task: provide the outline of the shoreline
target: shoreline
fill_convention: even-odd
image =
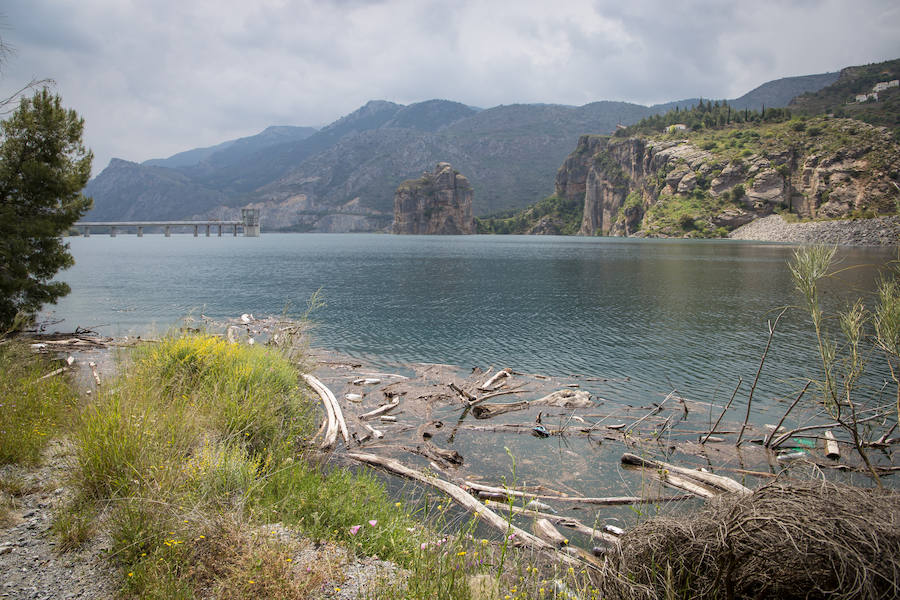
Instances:
[[[900,215],[851,220],[817,221],[793,223],[787,223],[780,215],[774,214],[753,221],[736,229],[729,234],[727,238],[736,240],[808,244],[820,244],[850,246],[881,247],[895,247],[900,245]]]

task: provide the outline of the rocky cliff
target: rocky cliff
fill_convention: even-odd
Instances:
[[[392,230],[394,234],[435,234],[446,235],[475,233],[475,223],[472,213],[473,190],[467,178],[455,171],[449,163],[439,162],[432,173],[425,172],[421,178],[404,182],[398,187],[394,199],[394,218]]]
[[[741,225],[774,212],[796,215],[803,218],[833,218],[897,214],[900,209],[900,150],[887,129],[852,120],[821,117],[757,126],[724,128],[720,130],[695,132],[682,131],[650,137],[611,138],[603,136],[583,136],[557,173],[556,193],[560,198],[583,199],[584,207],[580,235],[720,236]]]

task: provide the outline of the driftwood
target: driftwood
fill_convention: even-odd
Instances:
[[[457,393],[461,400],[471,405],[473,403],[479,400],[473,395],[459,387],[453,381],[447,384],[453,391]]]
[[[373,437],[377,439],[381,439],[385,436],[381,431],[373,428],[364,421],[362,419],[359,424]]]
[[[425,455],[434,460],[444,461],[445,462],[456,465],[461,465],[463,462],[463,458],[457,451],[444,449],[437,446],[431,442],[427,441],[422,445],[422,450]]]
[[[568,539],[557,530],[550,521],[544,518],[536,518],[533,523],[533,530],[536,535],[559,549],[568,544]]]
[[[67,369],[67,367],[61,367],[42,376],[38,379],[41,380],[45,379],[64,373]]]
[[[504,498],[513,497],[546,500],[551,500],[556,502],[607,506],[640,504],[647,503],[660,503],[693,499],[692,495],[652,497],[627,496],[609,497],[594,497],[562,496],[539,494],[504,488],[493,487],[468,481],[463,481],[464,486],[481,493],[494,495]]]
[[[101,386],[101,381],[100,377],[98,373],[97,364],[94,362],[89,362],[89,366],[94,380],[97,386]]]
[[[337,430],[339,430],[345,442],[349,447],[350,438],[344,418],[340,407],[332,392],[320,381],[314,376],[307,374],[303,374],[302,376],[309,386],[319,394],[325,406],[327,416],[329,423],[326,430],[325,441],[322,446],[325,450],[335,445],[337,434]]]
[[[456,502],[468,510],[478,515],[483,521],[506,534],[512,531],[520,543],[535,549],[551,551],[556,550],[552,545],[512,524],[474,498],[457,485],[435,477],[430,477],[420,472],[405,466],[395,460],[388,458],[366,453],[349,452],[345,455],[354,460],[382,468],[393,473],[431,486],[443,492],[449,496]],[[558,554],[564,561],[580,565],[584,564],[564,554]]]
[[[838,444],[835,437],[831,431],[827,430],[824,434],[825,438],[826,438],[824,443],[825,447],[825,454],[827,458],[835,460],[840,459],[840,452]]]
[[[712,486],[723,491],[741,494],[750,494],[751,490],[739,483],[728,477],[681,467],[664,462],[650,459],[646,459],[626,452],[622,457],[622,462],[625,464],[660,469],[695,479],[704,484]]]
[[[481,391],[490,392],[495,391],[496,387],[493,385],[501,378],[510,377],[512,371],[508,367],[499,371],[477,388]]]
[[[509,412],[525,409],[530,406],[552,406],[566,408],[582,408],[591,407],[595,405],[590,399],[590,393],[582,390],[577,391],[569,389],[562,389],[535,400],[506,403],[491,403],[483,404],[473,407],[473,414],[476,419],[485,419]]]
[[[359,419],[364,421],[372,419],[392,410],[398,406],[400,402],[400,395],[392,397],[395,398],[389,403],[369,412],[359,415]]]
[[[703,485],[696,480],[669,472],[665,471],[656,474],[662,482],[674,487],[688,492],[702,498],[709,499],[714,497],[719,494]]]
[[[550,522],[554,523],[567,527],[585,535],[593,539],[599,539],[610,544],[618,544],[618,539],[616,536],[606,532],[594,529],[585,525],[576,519],[569,517],[545,513],[491,500],[487,500],[484,504],[501,512],[505,510],[514,514],[528,517],[545,519]]]

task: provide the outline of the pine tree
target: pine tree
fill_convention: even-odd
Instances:
[[[58,271],[70,267],[74,262],[61,236],[91,207],[91,200],[80,193],[90,177],[93,155],[82,143],[83,121],[75,111],[62,108],[59,96],[50,94],[45,87],[31,98],[23,98],[18,108],[0,126],[0,333],[21,321],[31,319],[44,303],[53,303],[71,290],[66,283],[51,281]]]

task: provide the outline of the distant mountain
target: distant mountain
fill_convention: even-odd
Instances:
[[[311,127],[279,126],[270,126],[260,133],[252,136],[227,141],[211,147],[194,149],[179,153],[164,159],[152,159],[142,162],[143,165],[175,168],[193,166],[203,162],[221,165],[234,164],[249,155],[261,150],[286,143],[303,140],[314,134],[317,130]]]
[[[240,207],[250,205],[261,208],[263,229],[335,231],[380,230],[390,225],[393,195],[399,182],[418,177],[439,162],[448,161],[467,175],[475,191],[473,211],[480,215],[521,208],[546,196],[553,188],[556,170],[582,133],[610,134],[619,125],[628,125],[678,105],[687,108],[698,101],[690,99],[648,107],[624,102],[596,102],[578,107],[547,104],[518,104],[479,109],[448,100],[430,100],[406,106],[376,99],[318,131],[308,127],[270,127],[259,134],[138,164],[114,159],[84,190],[96,204],[86,219],[175,219],[196,216],[236,216]],[[784,106],[794,94],[828,84],[831,74],[781,79],[766,84],[732,102],[765,103],[767,107]]]
[[[838,72],[784,78],[766,83],[760,86],[738,98],[727,101],[734,108],[739,109],[762,110],[762,108],[778,108],[787,106],[793,98],[804,93],[817,91],[835,82],[839,76]]]

